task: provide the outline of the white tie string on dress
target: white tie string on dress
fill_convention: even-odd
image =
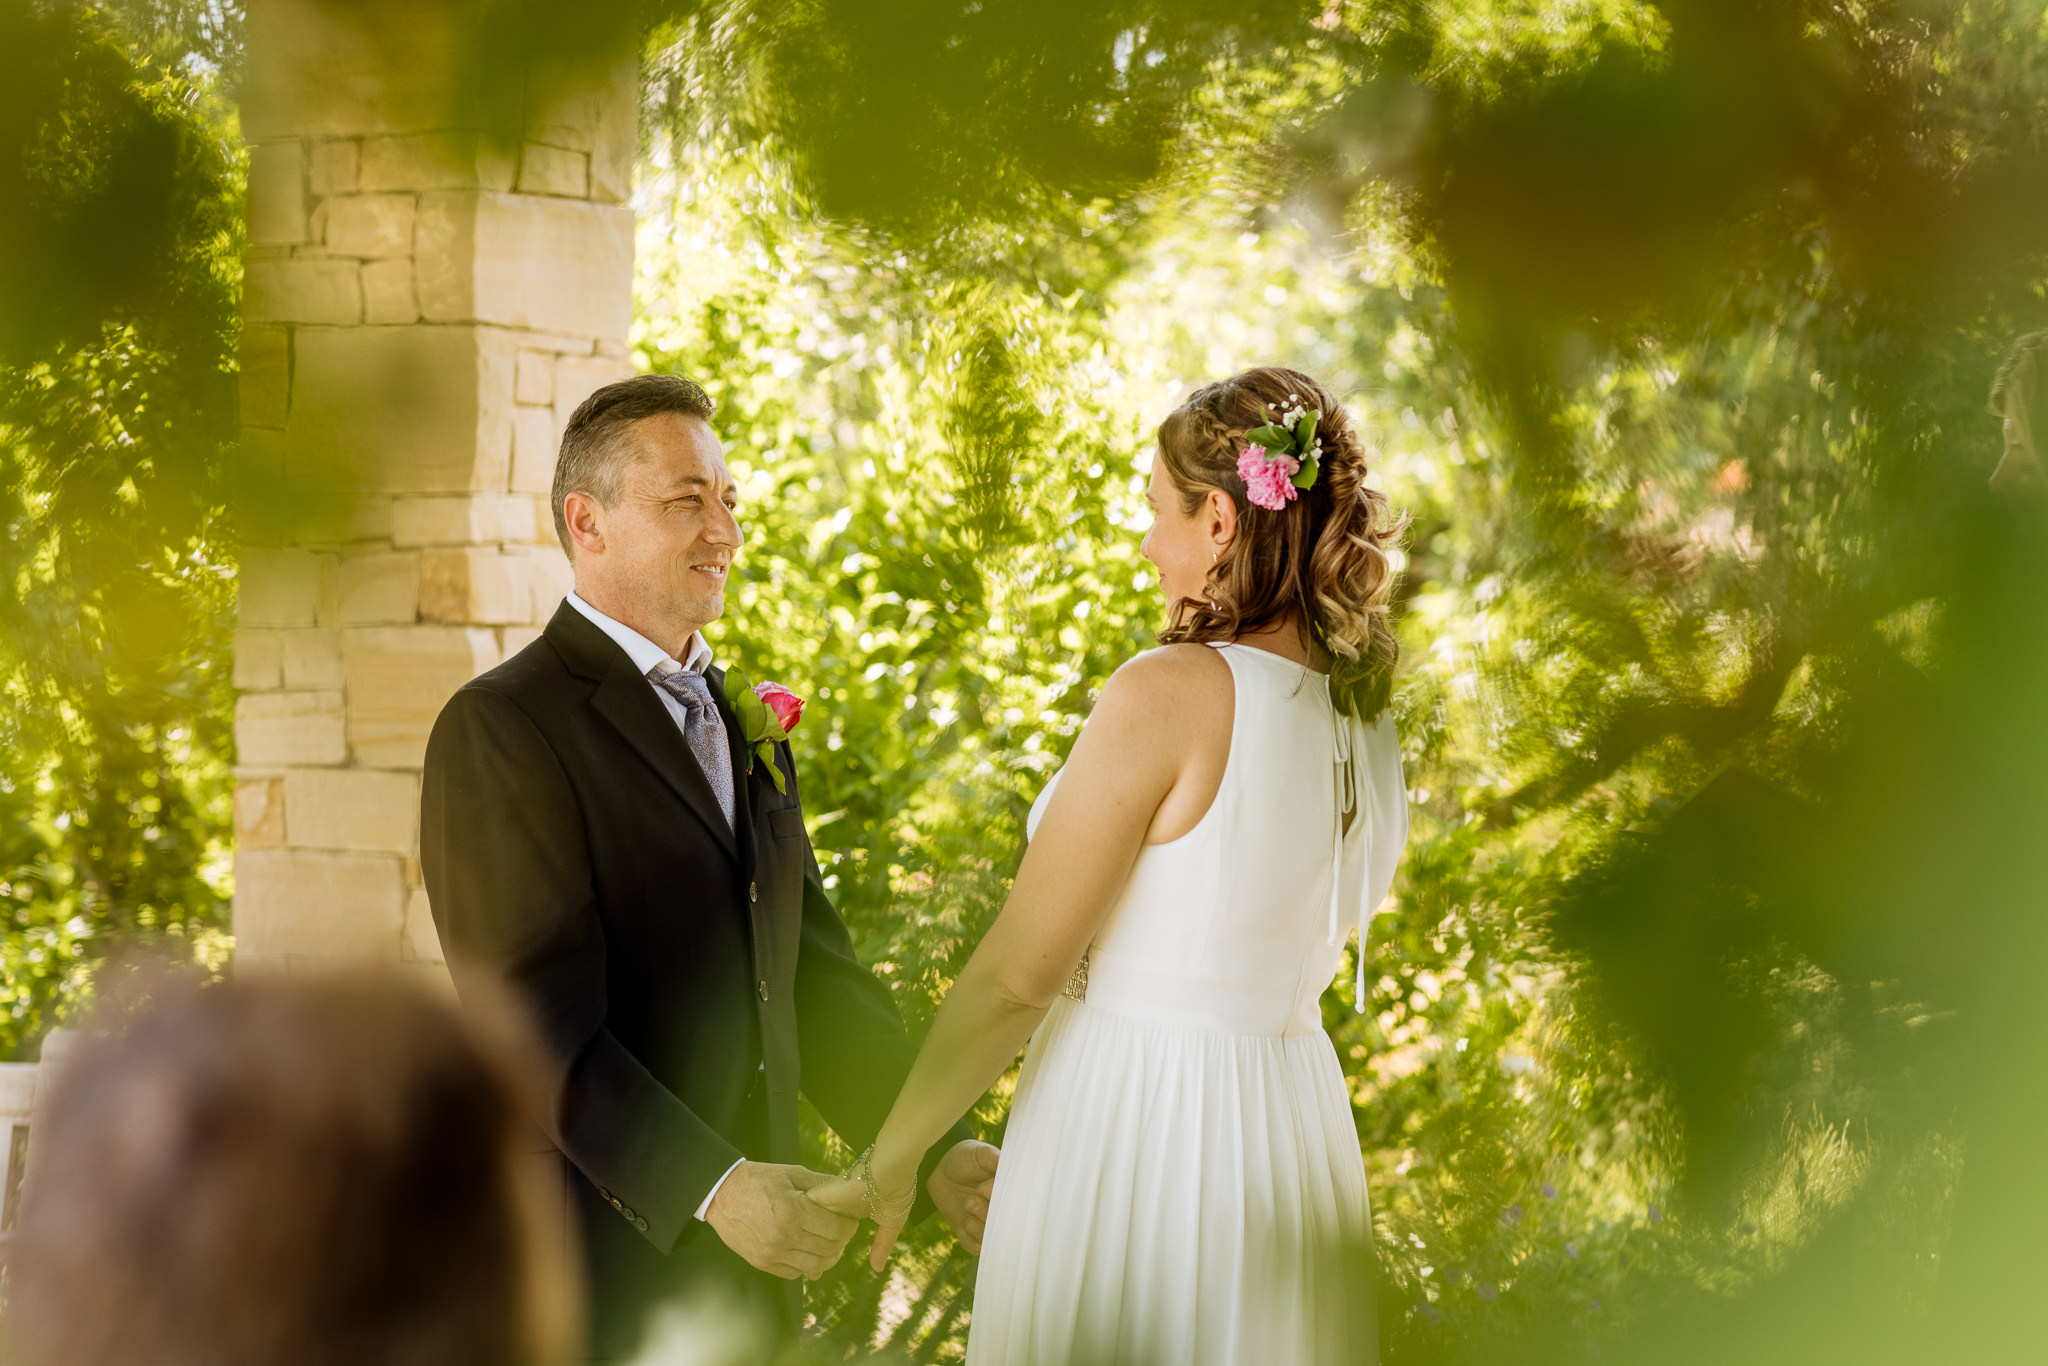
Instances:
[[[1344,863],[1345,817],[1356,809],[1359,822],[1365,820],[1360,801],[1360,787],[1355,768],[1351,719],[1338,707],[1332,690],[1330,698],[1333,727],[1333,760],[1336,809],[1333,822],[1333,848],[1327,943],[1333,946],[1339,943],[1341,886]],[[1365,876],[1362,884],[1358,923],[1358,943],[1356,959],[1355,1007],[1359,1014],[1365,1013],[1365,949],[1368,914],[1362,900],[1370,893],[1370,876]],[[1361,830],[1362,841],[1370,839],[1371,831]]]

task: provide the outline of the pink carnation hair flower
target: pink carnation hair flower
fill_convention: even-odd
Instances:
[[[1237,470],[1246,487],[1249,502],[1266,510],[1280,511],[1299,495],[1291,481],[1300,469],[1300,462],[1294,457],[1283,453],[1269,457],[1265,447],[1251,445],[1242,450],[1238,457]]]

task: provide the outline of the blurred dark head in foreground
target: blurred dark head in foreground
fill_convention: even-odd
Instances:
[[[546,1268],[558,1238],[527,1150],[523,1025],[507,1008],[463,1012],[420,987],[379,975],[245,981],[170,994],[80,1050],[33,1145],[24,1209],[12,1247],[8,1360],[18,1366],[238,1366],[248,1363],[522,1366],[559,1359],[574,1314],[566,1279]]]

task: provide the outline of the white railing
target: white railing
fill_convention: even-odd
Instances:
[[[34,1107],[36,1080],[41,1067],[35,1063],[0,1063],[0,1233],[11,1232],[19,1215],[22,1185],[26,1167],[28,1140]]]
[[[0,1063],[0,1246],[11,1235],[20,1212],[23,1189],[28,1170],[31,1134],[47,1108],[52,1090],[67,1065],[79,1037],[76,1030],[52,1030],[43,1041],[40,1063]]]

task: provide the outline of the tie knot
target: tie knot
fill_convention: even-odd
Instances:
[[[702,674],[685,670],[676,670],[655,679],[655,684],[675,697],[693,712],[700,708],[709,709],[713,704],[707,680]]]

